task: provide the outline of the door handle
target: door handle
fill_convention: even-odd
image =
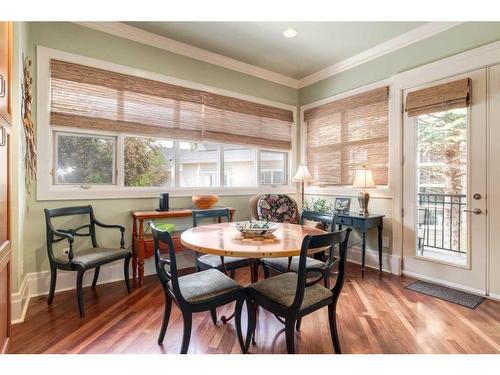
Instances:
[[[2,147],[6,145],[6,138],[7,140],[6,132],[5,128],[1,125],[0,124],[1,132],[1,136],[0,147]]]
[[[5,80],[3,76],[3,75],[0,74],[0,98],[3,98],[5,95],[6,90],[5,89]]]
[[[482,213],[482,210],[479,208],[475,208],[471,210],[465,209],[464,208],[464,212],[468,212],[472,213],[476,215],[478,215]]]

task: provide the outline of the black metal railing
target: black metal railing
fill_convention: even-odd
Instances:
[[[419,245],[424,247],[444,250],[464,254],[467,252],[467,215],[464,211],[466,208],[466,195],[461,194],[418,193],[418,209],[419,213],[418,217]]]

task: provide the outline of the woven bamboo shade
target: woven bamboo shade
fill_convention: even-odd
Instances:
[[[471,95],[471,82],[470,78],[466,78],[434,86],[424,89],[411,92],[407,95],[406,102],[406,110],[409,116],[415,116],[466,107],[470,105]]]
[[[356,171],[364,166],[372,171],[376,185],[388,185],[388,87],[384,87],[309,109],[304,112],[304,119],[307,124],[307,157],[308,167],[316,185],[336,185],[343,186],[352,185]]]
[[[293,113],[288,110],[202,91],[72,63],[51,59],[51,124],[55,125],[91,129],[107,130],[193,141],[215,141],[281,149],[291,149],[291,126],[293,122]]]

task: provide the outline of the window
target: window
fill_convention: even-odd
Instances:
[[[287,183],[286,173],[287,171],[287,153],[266,151],[261,151],[260,156],[260,180],[262,185],[282,185]]]
[[[54,184],[59,185],[112,185],[116,183],[115,179],[116,163],[115,158],[116,150],[116,138],[112,137],[55,132],[56,153],[54,171]]]
[[[365,166],[373,171],[374,179],[377,185],[388,185],[389,147],[388,108],[388,87],[384,87],[308,109],[304,113],[304,120],[307,124],[307,159],[308,167],[316,185],[330,185],[347,186],[352,185],[356,170]]]
[[[107,136],[54,131],[56,152],[54,182],[58,185],[121,185],[115,175],[123,176],[123,184],[124,188],[178,187],[185,188],[206,187],[257,187],[257,155],[260,154],[260,185],[287,185],[288,152],[259,150],[245,146],[210,143],[201,143],[136,136]],[[117,148],[123,148],[123,155],[118,155],[118,160],[123,159],[123,170],[118,171],[116,153]],[[219,175],[223,176],[222,182]]]
[[[141,137],[125,137],[124,144],[124,184],[128,187],[174,186],[174,141]]]
[[[39,177],[37,181],[37,198],[42,199],[101,198],[154,196],[164,190],[174,194],[195,194],[197,188],[226,188],[237,193],[249,188],[258,188],[261,184],[260,155],[273,155],[279,159],[277,167],[270,167],[269,185],[284,185],[288,189],[288,165],[292,142],[293,108],[280,104],[272,105],[239,97],[218,94],[216,89],[207,91],[171,84],[169,78],[147,72],[137,73],[132,69],[83,57],[78,57],[41,47],[38,51],[38,67],[42,73],[39,82],[42,101],[46,101],[47,105],[40,106],[37,140],[39,147]],[[106,70],[110,66],[117,71]]]
[[[254,149],[243,146],[231,145],[225,145],[223,158],[224,162],[224,186],[229,187],[243,187],[256,186],[256,150]]]
[[[179,187],[215,187],[219,186],[218,181],[219,157],[219,145],[210,143],[179,142]]]

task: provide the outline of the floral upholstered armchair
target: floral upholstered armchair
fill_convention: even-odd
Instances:
[[[300,215],[296,201],[288,195],[282,194],[265,194],[255,196],[250,199],[250,204],[251,218],[254,220],[264,220],[274,222],[298,224],[300,221]]]

